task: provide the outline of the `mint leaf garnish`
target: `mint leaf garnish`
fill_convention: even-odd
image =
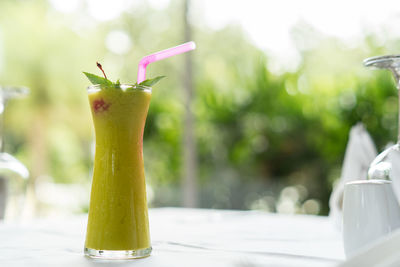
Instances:
[[[167,76],[158,76],[152,79],[148,79],[143,81],[144,82],[139,83],[139,85],[147,86],[150,87],[158,82],[165,77]]]
[[[104,78],[90,73],[84,72],[83,72],[90,81],[92,84],[97,85],[97,84],[108,87],[113,86],[114,86],[114,83],[107,79],[107,77],[100,63],[96,62],[96,66],[101,70],[104,76]],[[116,85],[119,85],[119,81],[117,82],[118,84]]]
[[[93,85],[99,85],[102,87],[107,88],[111,87],[116,88],[120,88],[121,83],[119,79],[114,83],[108,79],[100,63],[96,62],[97,67],[101,70],[104,76],[104,78],[97,75],[91,74],[92,73],[83,72],[89,80]],[[150,87],[155,84],[163,78],[166,76],[158,76],[152,79],[148,79],[140,83],[139,84],[139,85],[146,86]],[[134,87],[138,84],[136,83],[132,86]]]
[[[113,83],[109,80],[105,78],[89,73],[85,72],[83,72],[93,85],[98,85],[96,84],[107,86],[113,86]]]

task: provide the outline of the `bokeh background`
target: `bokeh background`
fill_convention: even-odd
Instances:
[[[142,56],[191,40],[196,42],[197,50],[186,56],[178,56],[149,66],[147,76],[167,75],[166,79],[155,85],[144,136],[144,155],[150,207],[175,206],[227,209],[257,209],[283,213],[302,213],[326,215],[329,211],[328,200],[334,183],[338,179],[350,128],[361,121],[373,137],[379,151],[390,141],[395,141],[397,129],[397,93],[389,72],[364,69],[361,62],[365,57],[400,53],[399,27],[400,11],[393,1],[278,1],[249,0],[245,1],[159,0],[133,1],[57,0],[1,0],[0,8],[0,85],[24,85],[31,89],[27,97],[10,101],[4,115],[5,150],[21,160],[31,172],[28,183],[27,202],[32,216],[46,216],[87,212],[93,160],[93,127],[85,88],[90,84],[81,71],[100,74],[94,63],[101,62],[110,79],[125,82],[135,82],[138,62]]]

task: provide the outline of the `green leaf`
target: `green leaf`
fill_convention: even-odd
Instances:
[[[138,84],[141,85],[150,87],[155,84],[166,76],[158,76],[152,79],[148,79]]]
[[[89,73],[85,72],[83,72],[93,85],[98,85],[96,84],[107,86],[113,86],[113,83],[109,80],[105,78]]]

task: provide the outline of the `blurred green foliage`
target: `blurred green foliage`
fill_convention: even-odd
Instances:
[[[297,27],[292,31],[301,56],[301,63],[295,72],[272,73],[269,69],[269,57],[252,44],[238,25],[232,25],[220,30],[212,30],[193,23],[193,30],[198,49],[193,53],[196,97],[192,107],[196,120],[196,140],[198,149],[201,207],[248,209],[258,200],[269,196],[273,203],[269,210],[274,210],[281,190],[287,186],[303,185],[306,190],[300,202],[316,198],[321,204],[320,214],[327,214],[329,196],[334,180],[338,178],[350,127],[360,121],[365,123],[380,151],[388,141],[395,141],[397,126],[397,95],[389,72],[364,70],[361,62],[367,56],[394,53],[399,41],[366,34],[364,42],[354,46],[348,46],[342,41],[313,32],[309,27]],[[92,126],[85,88],[89,83],[81,71],[97,73],[95,62],[100,61],[112,80],[120,78],[122,82],[135,82],[137,64],[143,55],[182,43],[182,1],[172,1],[166,10],[153,10],[145,2],[136,10],[127,10],[116,19],[109,21],[97,21],[86,14],[84,5],[78,13],[64,14],[54,10],[49,2],[37,0],[18,1],[2,0],[0,6],[0,85],[27,85],[32,91],[28,98],[10,102],[5,115],[6,149],[24,162],[32,172],[33,178],[37,183],[46,176],[59,183],[89,183],[92,157]],[[183,111],[182,93],[183,57],[175,57],[150,66],[148,76],[167,75],[166,79],[155,86],[144,137],[145,166],[148,180],[154,191],[153,206],[180,205],[180,187],[182,164],[182,149]],[[117,54],[107,49],[105,40],[116,30],[126,32],[133,45],[127,53]],[[301,46],[305,39],[314,45],[310,47]]]

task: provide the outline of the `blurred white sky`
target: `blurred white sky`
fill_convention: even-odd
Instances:
[[[340,37],[350,45],[358,43],[365,32],[384,32],[394,37],[400,34],[400,27],[396,27],[400,22],[400,5],[394,0],[367,1],[353,0],[305,0],[301,1],[291,0],[268,1],[262,0],[191,0],[192,5],[193,23],[216,29],[222,28],[231,23],[240,24],[253,42],[281,65],[285,63],[290,70],[290,65],[296,65],[297,53],[290,35],[290,31],[294,25],[300,22],[311,25],[323,35]],[[146,2],[142,0],[87,0],[87,7],[90,15],[99,20],[111,20],[128,8],[138,8]],[[83,1],[77,0],[49,0],[55,8],[62,12],[71,13],[81,7]],[[148,4],[153,8],[161,10],[167,7],[171,0],[147,0]]]
[[[250,39],[259,47],[266,51],[278,65],[286,65],[287,69],[295,68],[299,57],[290,34],[292,27],[299,22],[310,25],[323,35],[341,38],[349,45],[354,45],[358,43],[366,32],[379,32],[383,31],[387,34],[394,36],[400,35],[400,5],[394,0],[367,1],[349,0],[305,0],[301,1],[291,0],[268,1],[262,0],[231,1],[227,0],[196,0],[193,4],[203,6],[205,23],[212,28],[220,28],[232,22],[241,25],[248,34]]]

